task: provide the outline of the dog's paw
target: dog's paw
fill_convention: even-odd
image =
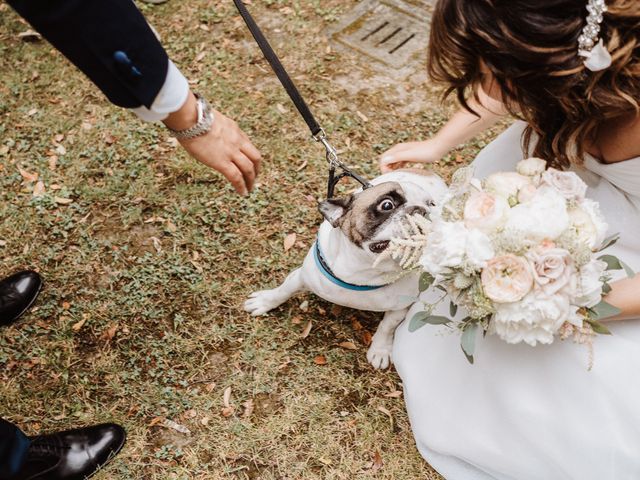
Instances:
[[[392,344],[377,344],[374,342],[370,347],[367,353],[367,359],[370,364],[376,369],[384,369],[388,368],[391,364],[392,348]]]
[[[264,290],[252,293],[246,301],[243,308],[253,316],[258,316],[263,315],[281,304],[275,299],[271,290]]]

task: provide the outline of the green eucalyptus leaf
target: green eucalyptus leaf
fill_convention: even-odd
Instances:
[[[593,331],[599,334],[610,335],[612,334],[610,330],[603,324],[595,320],[586,320],[587,323],[592,327]]]
[[[604,283],[602,289],[603,294],[606,295],[611,292],[612,288],[609,284],[610,283]]]
[[[595,318],[591,321],[601,320],[615,316],[621,313],[620,309],[604,301],[602,301],[591,309],[595,315]]]
[[[451,321],[449,318],[442,316],[437,316],[431,315],[427,312],[423,311],[415,314],[412,318],[409,325],[409,331],[414,332],[428,324],[433,325],[445,325],[451,323]]]
[[[627,274],[628,278],[632,278],[635,277],[636,274],[632,268],[630,267],[624,262],[620,261],[621,264],[624,269],[626,274]]]
[[[449,309],[450,316],[453,317],[457,314],[458,306],[452,302],[450,302]]]
[[[598,260],[604,261],[607,265],[607,270],[619,270],[623,269],[623,266],[620,260],[616,257],[612,255],[604,255],[598,258]]]
[[[462,334],[461,341],[461,345],[463,350],[468,357],[473,357],[475,350],[476,335],[479,327],[478,323],[470,323],[464,330]]]
[[[608,237],[604,240],[602,244],[597,251],[601,251],[606,249],[615,244],[620,239],[620,235],[621,234],[617,233]]]
[[[472,365],[474,364],[474,359],[473,355],[469,355],[462,349],[463,352],[468,362]]]
[[[430,274],[426,272],[423,272],[420,277],[419,282],[419,290],[421,293],[425,291],[430,288],[434,281],[434,277]]]

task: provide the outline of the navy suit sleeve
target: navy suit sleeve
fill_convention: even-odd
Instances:
[[[56,48],[89,77],[94,84],[99,87],[111,102],[121,107],[136,108],[143,105],[148,108],[152,105],[166,78],[169,64],[168,56],[141,13],[131,0],[8,0],[9,4]]]

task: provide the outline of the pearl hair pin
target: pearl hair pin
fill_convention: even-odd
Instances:
[[[612,58],[610,53],[604,45],[603,39],[599,37],[601,29],[601,24],[604,19],[604,14],[607,10],[605,0],[589,0],[586,8],[589,13],[586,24],[579,38],[579,48],[578,55],[585,58],[584,63],[587,69],[596,72],[606,69],[612,65]]]

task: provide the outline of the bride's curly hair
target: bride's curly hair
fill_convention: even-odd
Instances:
[[[528,150],[534,133],[540,136],[533,153],[558,168],[568,167],[570,163],[581,163],[586,145],[596,141],[601,124],[609,120],[632,114],[640,115],[640,0],[608,0],[600,35],[613,57],[613,65],[604,71],[594,72],[587,70],[578,54],[578,39],[587,20],[587,0],[438,0],[433,15],[428,69],[432,79],[448,84],[445,97],[454,92],[462,105],[473,113],[467,102],[469,95],[477,96],[478,87],[483,81],[483,65],[491,72],[502,92],[503,100],[509,113],[529,123],[523,138],[524,147]]]

